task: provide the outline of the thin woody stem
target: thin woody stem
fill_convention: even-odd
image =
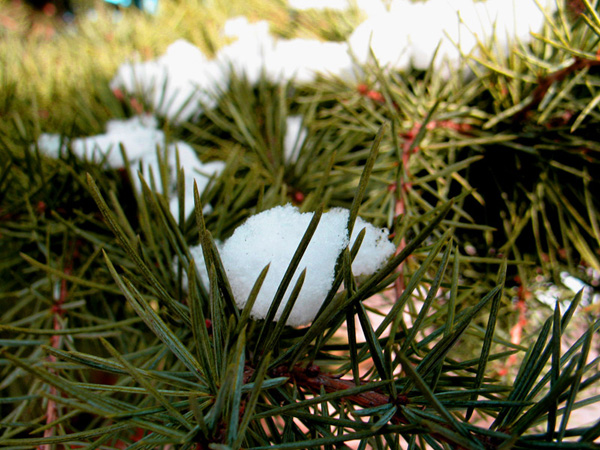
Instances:
[[[300,387],[306,389],[317,395],[323,390],[327,393],[337,392],[357,387],[357,384],[352,380],[341,379],[321,372],[318,366],[313,365],[306,368],[296,366],[288,375],[291,381],[295,382]],[[410,403],[410,399],[404,395],[399,395],[397,398],[393,399],[388,396],[375,391],[369,391],[347,396],[343,398],[365,408],[370,408],[393,403],[398,406],[404,406]],[[441,442],[444,442],[459,450],[467,449],[442,434],[431,431],[430,435]],[[473,432],[472,437],[477,440],[487,448],[496,448],[496,443],[488,436]],[[396,413],[392,418],[391,422],[397,424],[409,424],[411,423],[402,412],[400,407]]]
[[[52,308],[53,312],[53,329],[59,332],[62,328],[60,317],[63,313],[62,305],[64,304],[68,296],[68,292],[66,279],[61,280],[59,297],[55,302]],[[58,419],[58,413],[57,406],[54,400],[50,399],[49,398],[46,409],[46,423],[50,424],[54,422]],[[57,334],[51,336],[51,347],[59,349],[62,345],[61,335]],[[44,437],[46,438],[54,435],[54,427],[50,427],[44,430]],[[39,450],[51,450],[52,446],[49,444],[43,444],[38,447]],[[50,386],[50,395],[57,396],[57,391],[55,386]],[[55,363],[58,359],[53,355],[49,355],[48,359],[50,363]],[[72,270],[69,263],[64,269],[65,274],[70,274]],[[53,373],[53,369],[48,369]]]
[[[539,79],[538,84],[532,93],[532,100],[522,108],[515,116],[515,121],[524,119],[528,112],[538,107],[546,95],[552,85],[561,81],[571,74],[587,68],[600,65],[600,60],[595,60],[578,57],[575,57],[575,61],[570,65]]]
[[[321,392],[321,387],[328,393],[341,391],[357,387],[356,383],[352,380],[339,379],[327,374],[321,373],[317,366],[311,366],[307,369],[299,367],[295,367],[290,375],[297,384],[314,392]],[[388,404],[392,401],[389,396],[374,391],[370,391],[352,395],[344,398],[360,406],[369,408]]]

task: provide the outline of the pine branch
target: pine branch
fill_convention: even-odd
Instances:
[[[519,122],[525,119],[529,112],[537,108],[541,103],[552,86],[564,80],[570,76],[584,70],[600,65],[600,60],[594,60],[585,58],[575,55],[573,63],[566,67],[542,77],[538,78],[537,86],[530,95],[531,100],[526,104],[514,115],[514,121]]]

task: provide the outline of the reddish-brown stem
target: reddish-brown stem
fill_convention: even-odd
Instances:
[[[53,320],[53,328],[56,332],[62,329],[60,318],[63,312],[61,306],[66,299],[67,291],[65,284],[66,280],[62,280],[61,285],[60,295],[52,308],[54,313]],[[46,409],[46,423],[49,424],[55,422],[58,418],[57,404],[53,400],[49,398]],[[50,339],[52,348],[61,348],[61,336],[57,334],[58,335],[52,335]],[[44,437],[51,437],[54,433],[54,427],[49,427],[44,432]],[[39,446],[39,450],[51,450],[51,444],[44,444]],[[57,393],[55,386],[50,386],[50,394],[55,397]],[[50,363],[56,362],[56,357],[53,355],[49,355],[48,359]],[[52,368],[48,369],[53,372]],[[65,274],[67,271],[65,268]]]
[[[290,373],[284,368],[275,371],[277,376],[283,376],[284,373],[300,387],[308,390],[317,395],[323,390],[327,393],[342,391],[357,387],[356,383],[352,380],[341,379],[321,372],[318,366],[313,365],[306,368],[297,365]],[[410,403],[410,399],[404,395],[399,395],[397,398],[393,399],[388,396],[375,391],[368,391],[357,394],[349,395],[342,398],[365,408],[381,406],[392,403],[398,406],[403,406]],[[442,434],[432,432],[431,436],[440,441],[450,444],[457,450],[462,450],[465,448],[452,441]],[[480,441],[486,448],[496,448],[496,444],[493,439],[486,436],[477,434],[473,436]],[[407,424],[411,422],[402,414],[400,407],[390,421],[395,424]]]
[[[570,75],[586,68],[600,65],[600,60],[596,59],[593,60],[579,57],[575,57],[574,62],[568,66],[539,79],[538,84],[532,93],[532,100],[520,110],[515,116],[515,121],[522,120],[525,118],[530,111],[538,107],[543,100],[551,86],[558,82],[562,81]]]
[[[399,135],[404,139],[402,146],[402,167],[404,171],[400,175],[400,191],[396,184],[391,185],[388,189],[396,194],[395,208],[394,215],[397,217],[404,214],[406,209],[404,195],[407,192],[412,188],[412,183],[408,180],[411,176],[409,168],[409,161],[411,156],[419,151],[419,146],[414,143],[423,124],[417,123],[408,131]],[[446,120],[436,121],[432,120],[425,125],[428,130],[439,128],[451,129],[463,134],[469,134],[471,130],[470,124],[456,122],[451,120]],[[405,288],[404,279],[402,274],[403,262],[396,269],[400,274],[394,283],[394,287],[396,298],[399,298]],[[395,253],[400,253],[405,247],[406,243],[404,238],[402,238]]]
[[[321,373],[316,366],[312,366],[307,369],[299,367],[295,367],[290,375],[297,384],[316,393],[320,393],[322,388],[328,393],[342,391],[356,387],[355,381],[336,378],[330,375]],[[390,397],[386,395],[373,391],[369,391],[361,393],[347,396],[346,399],[360,406],[368,408],[384,405],[390,403]]]
[[[62,328],[61,318],[64,314],[63,306],[68,298],[68,288],[66,279],[62,279],[60,283],[60,288],[58,297],[55,301],[51,309],[53,314],[53,329],[59,332]],[[46,423],[50,424],[54,422],[58,419],[58,415],[57,406],[53,399],[49,399],[46,408]],[[62,271],[67,275],[71,275],[73,260],[79,258],[79,251],[80,241],[76,241],[73,246],[73,250]],[[51,347],[58,349],[62,346],[62,339],[60,334],[55,334],[50,337]],[[44,437],[50,437],[54,435],[54,427],[49,427],[44,432]],[[39,450],[51,450],[51,444],[43,444],[38,447]],[[51,363],[57,362],[55,355],[49,355],[47,360]],[[50,394],[56,397],[57,393],[55,386],[50,386]],[[53,372],[52,367],[48,370]]]

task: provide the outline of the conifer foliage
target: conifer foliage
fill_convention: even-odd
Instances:
[[[599,449],[599,414],[575,420],[580,411],[599,411],[599,311],[593,290],[600,268],[598,125],[600,19],[597,2],[560,2],[530,43],[515,44],[508,53],[486,41],[447,73],[432,61],[427,70],[389,68],[372,61],[353,79],[320,75],[308,83],[276,82],[264,73],[255,81],[235,72],[217,91],[193,96],[199,113],[173,121],[140,95],[110,92],[108,79],[73,100],[78,115],[55,129],[41,122],[36,104],[14,95],[18,88],[7,78],[0,96],[0,262],[0,447],[10,449],[188,449],[192,450],[287,449]],[[150,153],[133,156],[126,145],[84,147],[83,134],[101,136],[99,121],[136,115],[153,112]],[[566,271],[583,279],[590,289],[576,293],[558,292],[551,308],[537,299],[542,282],[558,284]],[[316,13],[280,8],[264,14],[294,15],[296,24],[314,23]],[[342,29],[349,23],[329,12],[324,16]],[[53,154],[44,146],[53,139]]]

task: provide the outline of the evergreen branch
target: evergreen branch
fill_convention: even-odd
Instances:
[[[415,425],[414,418],[405,407],[412,403],[408,397],[402,394],[394,398],[374,390],[348,394],[344,397],[343,392],[347,390],[354,390],[359,386],[352,380],[342,379],[322,372],[318,366],[313,365],[306,368],[296,366],[288,373],[284,366],[275,371],[279,375],[287,373],[290,381],[315,394],[317,399],[323,393],[337,393],[342,395],[340,398],[373,411],[378,408],[395,406],[393,415],[388,419],[391,424]],[[452,425],[434,425],[433,421],[426,424],[421,421],[416,421],[420,425],[426,425],[430,430],[431,436],[440,441],[452,445],[458,445],[458,449],[470,450],[492,448],[510,436],[501,434],[495,439],[490,438],[484,430],[479,429],[468,431],[460,424],[453,419],[457,427],[462,430],[461,437],[448,432]],[[450,416],[445,407],[436,399],[438,406]],[[404,364],[411,364],[406,358]],[[413,375],[418,377],[418,373],[414,371]],[[422,384],[420,388],[425,388],[426,384]],[[499,406],[505,402],[499,402]],[[434,399],[435,395],[431,393]]]
[[[556,71],[538,79],[537,86],[530,95],[528,100],[517,112],[514,117],[514,121],[517,122],[524,120],[530,111],[537,108],[542,102],[552,86],[564,80],[571,75],[596,66],[600,65],[600,60],[594,60],[575,55],[573,62],[568,66],[562,69]]]

